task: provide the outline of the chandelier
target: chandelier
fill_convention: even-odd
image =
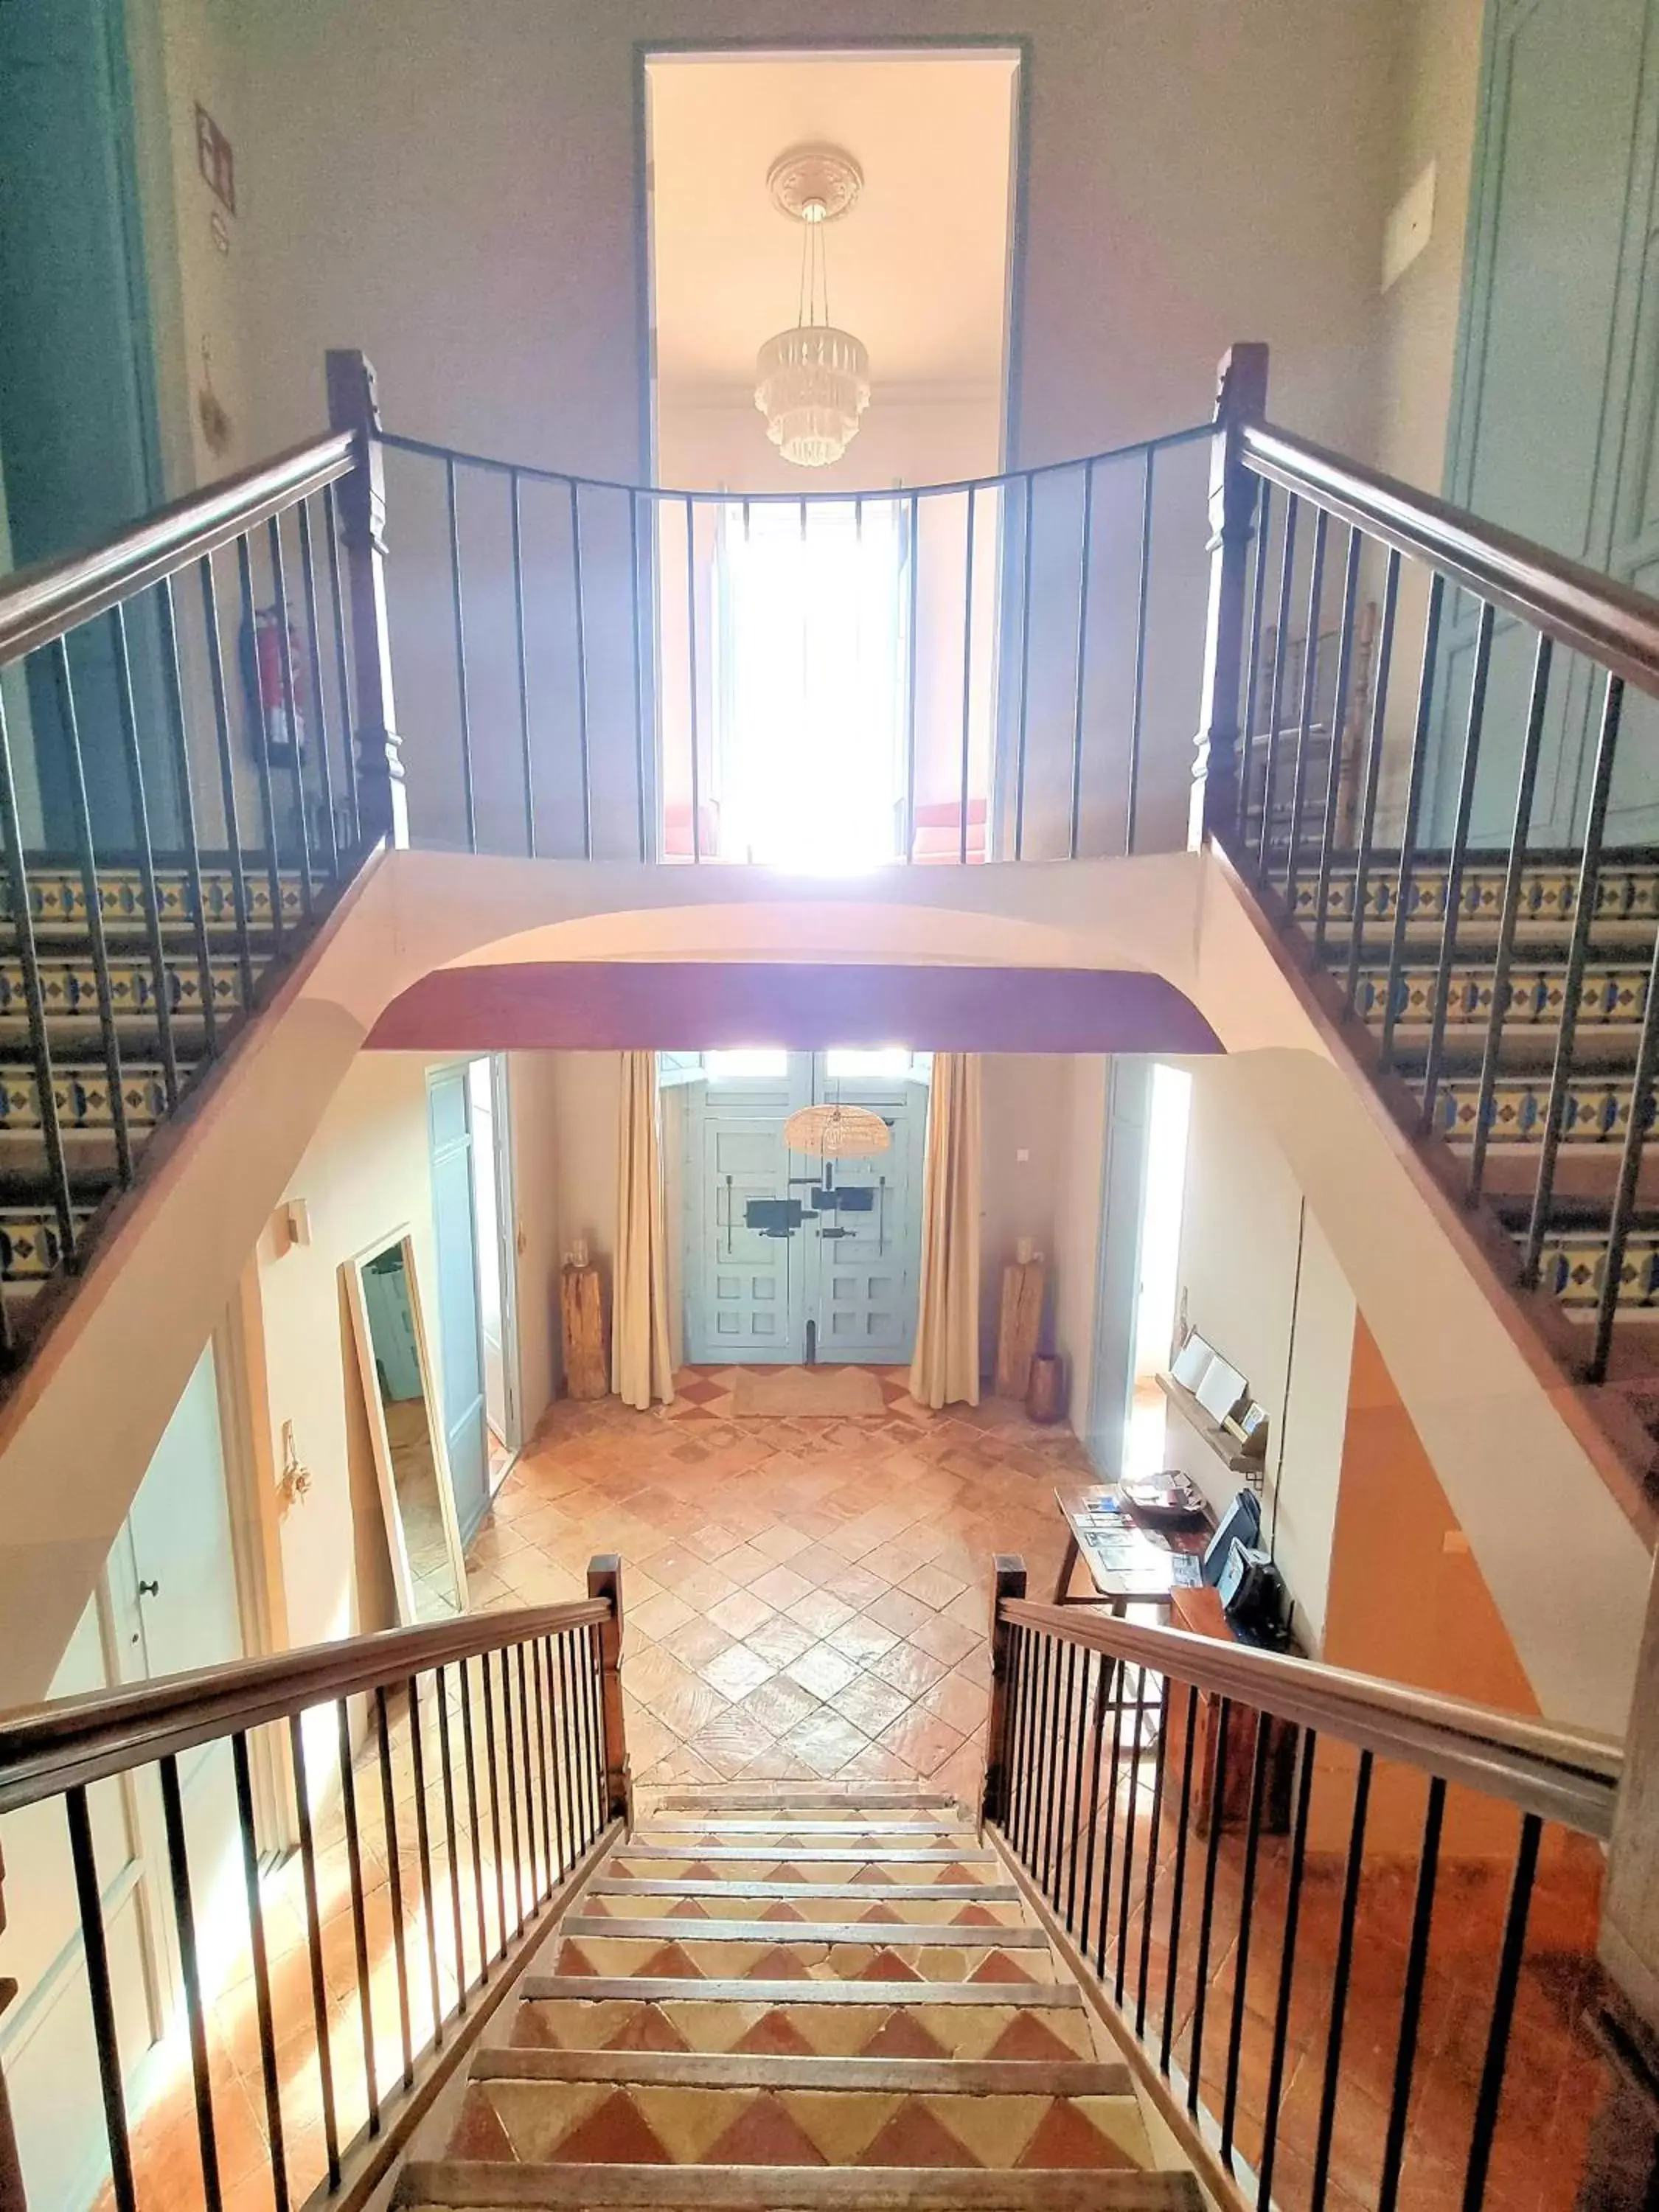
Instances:
[[[804,227],[796,325],[768,340],[757,355],[755,405],[766,419],[769,436],[784,459],[803,467],[823,467],[840,459],[857,431],[871,396],[868,352],[860,339],[830,322],[823,228],[849,210],[862,186],[862,173],[851,157],[834,148],[805,146],[781,155],[768,175],[769,189],[775,206]]]

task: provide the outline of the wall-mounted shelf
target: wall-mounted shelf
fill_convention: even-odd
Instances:
[[[1264,1457],[1246,1453],[1236,1438],[1212,1419],[1191,1391],[1169,1374],[1158,1372],[1155,1378],[1160,1390],[1184,1422],[1232,1474],[1244,1475],[1261,1474]]]

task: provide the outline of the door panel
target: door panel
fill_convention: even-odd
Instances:
[[[479,1304],[471,1129],[465,1063],[434,1073],[428,1080],[433,1213],[436,1250],[440,1392],[450,1474],[457,1517],[464,1545],[476,1528],[488,1507],[488,1448]]]
[[[692,1364],[793,1364],[811,1356],[823,1363],[902,1364],[914,1349],[920,1245],[921,1152],[928,1097],[925,1086],[904,1078],[838,1081],[827,1073],[827,1055],[789,1054],[787,1076],[773,1082],[699,1084],[687,1113],[685,1358]],[[794,1106],[836,1097],[878,1111],[893,1129],[893,1146],[884,1154],[831,1163],[787,1152],[782,1127]],[[804,1218],[789,1235],[769,1236],[745,1225],[750,1200],[799,1200]]]
[[[1492,0],[1481,137],[1477,150],[1449,489],[1458,502],[1571,556],[1632,582],[1659,554],[1659,515],[1649,521],[1659,313],[1643,279],[1653,232],[1658,0]],[[1557,656],[1531,830],[1534,846],[1569,843],[1581,833],[1601,694],[1583,667]],[[1499,620],[1471,833],[1475,843],[1508,842],[1534,642],[1528,631]],[[1443,842],[1451,830],[1476,610],[1461,593],[1448,611],[1425,836]],[[1659,764],[1646,726],[1650,702],[1632,698],[1607,824],[1610,840],[1642,842],[1659,828]]]

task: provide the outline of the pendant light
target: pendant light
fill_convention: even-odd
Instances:
[[[868,352],[860,339],[830,321],[824,246],[824,228],[848,211],[864,181],[858,164],[842,150],[811,145],[782,155],[769,171],[767,183],[775,206],[804,227],[797,324],[765,342],[757,356],[755,404],[766,420],[769,436],[785,459],[802,467],[822,467],[841,459],[856,432],[871,397]]]

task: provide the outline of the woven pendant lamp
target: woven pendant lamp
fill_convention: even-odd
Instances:
[[[891,1131],[880,1115],[861,1106],[836,1104],[809,1106],[790,1115],[783,1127],[786,1143],[792,1151],[827,1159],[870,1156],[890,1149]]]

